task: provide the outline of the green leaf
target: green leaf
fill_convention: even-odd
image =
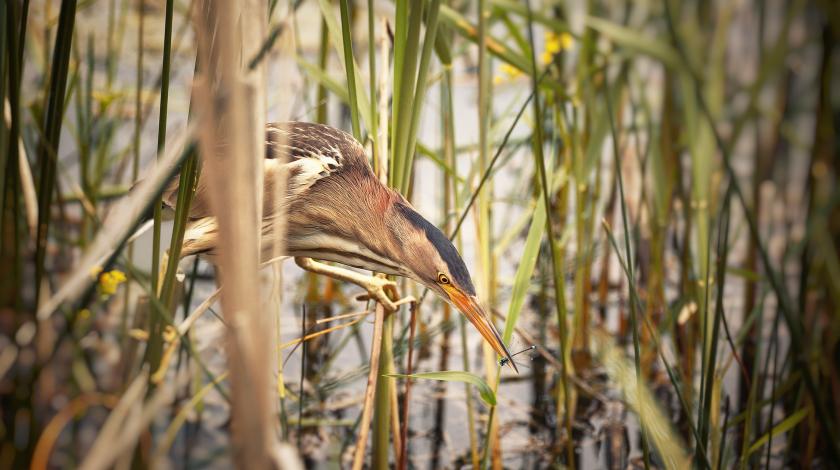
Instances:
[[[516,271],[503,337],[505,344],[509,343],[515,326],[526,297],[539,253],[541,241],[546,227],[546,210],[544,198],[539,198],[533,214],[524,249],[521,256],[521,261]]]
[[[458,184],[464,184],[465,182],[464,178],[458,175],[444,160],[440,158],[434,150],[419,142],[416,145],[417,152],[427,157],[439,167],[443,171],[448,175],[454,178]]]
[[[769,435],[778,436],[783,434],[794,427],[810,413],[810,408],[803,408],[772,428],[770,432],[765,434],[756,440],[749,448],[747,452],[747,456],[762,448],[766,444],[770,437]]]
[[[755,271],[753,270],[738,267],[734,266],[730,266],[726,268],[728,274],[743,278],[743,279],[754,282],[764,282],[764,277]]]
[[[482,400],[490,406],[496,406],[496,395],[484,380],[477,376],[471,373],[462,371],[439,371],[414,374],[409,375],[405,374],[385,374],[386,377],[422,379],[468,383],[476,387]]]
[[[358,110],[369,132],[372,128],[372,124],[370,112],[370,102],[363,85],[362,78],[358,71],[359,67],[355,63],[348,67],[345,51],[345,45],[343,41],[339,43],[339,38],[343,38],[342,27],[335,18],[331,3],[327,0],[319,0],[322,16],[327,26],[332,43],[343,68],[347,71],[352,70],[354,77],[354,87],[356,91],[356,96],[358,104]],[[347,98],[350,99],[349,93]]]
[[[530,74],[532,70],[531,64],[526,58],[507,47],[503,42],[496,39],[487,34],[485,42],[488,52],[522,71],[526,74]],[[473,42],[478,42],[478,32],[477,27],[467,20],[463,15],[446,5],[440,5],[440,21],[452,28],[462,36]]]
[[[322,85],[344,103],[350,105],[350,99],[346,84],[339,81],[330,76],[322,69],[316,65],[308,62],[299,55],[296,59],[298,64],[304,72],[308,74],[315,81]],[[365,107],[360,105],[359,110],[360,115],[365,123],[372,122],[371,111],[369,107]]]
[[[585,16],[585,24],[608,38],[619,46],[650,56],[663,62],[666,66],[673,67],[677,66],[679,62],[678,56],[675,50],[666,42],[662,41],[658,41],[627,27],[622,26],[601,18],[590,16]]]
[[[568,23],[548,16],[538,11],[533,11],[532,16],[535,23],[541,24],[556,33],[560,33],[564,32],[571,33]],[[497,9],[507,12],[511,12],[527,18],[528,14],[528,10],[524,2],[520,2],[509,0],[490,0],[490,4]]]

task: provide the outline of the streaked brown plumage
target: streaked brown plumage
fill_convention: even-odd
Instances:
[[[478,302],[469,272],[457,251],[442,232],[419,215],[403,196],[382,184],[374,175],[363,147],[349,134],[325,125],[298,122],[268,124],[266,130],[265,187],[262,235],[264,260],[270,259],[274,226],[275,195],[271,182],[280,177],[287,177],[285,195],[287,208],[283,255],[332,261],[353,267],[412,278],[429,288],[464,313],[498,354],[510,360],[510,355],[492,321]],[[200,179],[190,210],[190,224],[185,235],[182,256],[193,254],[213,254],[217,239],[216,225],[211,213],[208,198],[208,189]],[[164,193],[164,202],[174,208],[177,195],[177,181]]]

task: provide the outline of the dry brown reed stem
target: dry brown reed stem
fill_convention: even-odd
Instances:
[[[199,136],[204,175],[210,188],[210,203],[218,222],[219,234],[217,273],[224,285],[220,301],[228,324],[226,343],[228,365],[230,370],[233,459],[240,468],[272,468],[280,465],[277,454],[278,440],[274,425],[274,401],[270,394],[272,324],[261,308],[258,270],[260,253],[259,243],[261,174],[264,151],[264,109],[259,102],[263,96],[264,81],[250,76],[242,67],[246,61],[241,57],[251,57],[263,42],[253,30],[266,22],[267,9],[255,7],[254,2],[214,2],[207,0],[197,9],[196,22],[201,75],[196,81],[196,110],[202,131]]]
[[[379,367],[381,343],[385,313],[385,309],[381,304],[377,303],[375,309],[375,318],[373,335],[371,341],[372,346],[371,350],[369,366],[369,371],[364,399],[364,404],[359,429],[359,435],[354,453],[353,470],[362,470],[364,463],[364,459],[373,411],[373,401],[376,389]]]
[[[62,431],[69,422],[89,408],[95,406],[104,406],[112,409],[118,402],[118,398],[112,395],[94,392],[83,394],[75,398],[62,408],[49,422],[40,435],[34,451],[30,467],[31,470],[48,469],[49,459],[53,448]]]
[[[93,470],[110,468],[121,458],[129,454],[135,448],[140,436],[165,407],[168,407],[174,398],[174,394],[171,388],[165,385],[159,387],[151,397],[144,401],[143,397],[146,393],[148,381],[148,371],[144,370],[135,379],[123,395],[101,429],[93,445],[80,466],[80,470]]]
[[[405,381],[405,389],[402,424],[400,432],[401,438],[400,442],[401,444],[399,455],[399,462],[398,469],[403,470],[407,469],[407,446],[408,432],[409,410],[411,383],[411,378],[407,377]],[[408,349],[407,369],[406,373],[409,377],[413,372],[413,350],[416,326],[417,303],[411,305],[410,318],[410,327]]]
[[[45,302],[40,305],[38,311],[38,319],[43,320],[49,318],[61,304],[75,301],[96,278],[90,275],[93,269],[99,267],[119,248],[143,213],[152,199],[156,198],[159,191],[180,161],[185,143],[193,138],[192,126],[187,131],[182,133],[176,142],[172,143],[162,159],[154,163],[148,175],[122,200],[117,203],[83,256],[79,261],[75,269],[60,288]]]
[[[279,345],[277,348],[280,350],[308,341],[332,332],[352,326],[360,322],[365,317],[359,317],[347,322],[306,335],[302,337],[299,337]]]
[[[394,381],[389,388],[390,423],[391,442],[396,462],[399,461],[402,457],[401,451],[402,447],[400,417],[396,381]],[[396,373],[392,360],[387,373],[392,374]]]

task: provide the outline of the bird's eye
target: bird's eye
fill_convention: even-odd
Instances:
[[[448,277],[444,274],[440,273],[438,276],[438,283],[443,285],[447,285],[450,284],[450,281]]]

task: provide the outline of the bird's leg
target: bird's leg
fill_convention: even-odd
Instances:
[[[305,270],[355,284],[363,288],[367,291],[369,297],[377,301],[383,305],[387,311],[392,312],[396,311],[398,306],[404,303],[411,301],[413,299],[401,299],[395,303],[388,295],[388,292],[397,298],[396,283],[382,277],[374,276],[366,276],[348,269],[332,266],[304,257],[295,257],[295,261],[298,266]]]
[[[158,271],[158,281],[156,289],[157,295],[160,296],[167,271],[170,257],[170,253],[169,249],[165,249],[163,253],[160,263]],[[185,274],[181,271],[180,267],[176,265],[176,270],[175,279],[179,282],[184,282]]]
[[[158,273],[156,291],[158,298],[160,295],[162,290],[163,284],[167,269],[169,260],[169,250],[165,249],[162,256],[158,269]]]

